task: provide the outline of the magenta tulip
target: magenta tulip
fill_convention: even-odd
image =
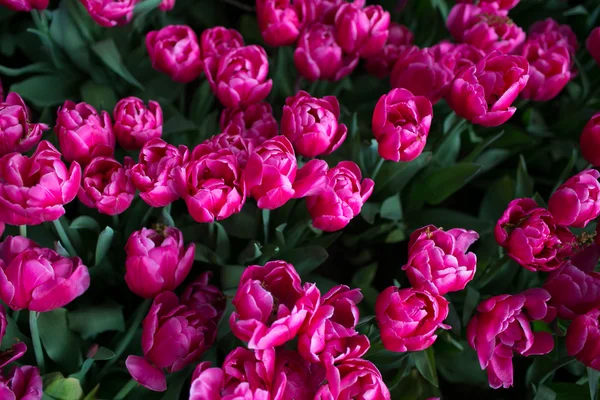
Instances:
[[[597,170],[589,169],[581,172],[570,178],[555,191],[550,198],[548,204],[548,209],[553,216],[557,225],[583,228],[591,221],[597,218],[600,214],[600,183],[598,180],[600,174]]]
[[[198,278],[187,286],[181,297],[181,301],[187,306],[192,309],[199,310],[205,318],[214,320],[218,324],[225,310],[226,304],[226,297],[217,287],[209,283],[213,273],[207,272],[202,272]]]
[[[189,150],[183,145],[176,147],[167,143],[160,138],[148,140],[140,152],[139,162],[132,167],[130,171],[131,178],[135,186],[140,192],[140,196],[146,203],[152,207],[162,207],[166,206],[179,198],[173,187],[173,176],[174,168],[183,166],[189,160]]]
[[[531,322],[544,319],[548,311],[547,302],[551,297],[544,289],[534,288],[516,295],[502,295],[493,297],[480,303],[477,308],[478,314],[472,318],[467,327],[467,336],[469,343],[477,352],[481,368],[487,370],[489,385],[495,389],[502,387],[507,388],[513,386],[513,371],[512,358],[514,353],[526,356],[547,354],[554,348],[554,340],[551,334],[547,332],[532,332]]]
[[[40,140],[44,131],[50,129],[46,124],[38,123],[30,123],[30,117],[28,107],[20,96],[16,93],[9,93],[5,100],[0,94],[0,157],[10,153],[25,153],[32,149]]]
[[[193,243],[185,247],[182,232],[172,227],[159,226],[154,229],[143,228],[132,233],[127,242],[125,249],[127,255],[125,263],[126,272],[124,278],[130,290],[139,296],[145,298],[153,298],[162,292],[175,290],[185,279],[189,273],[193,264],[195,247]]]
[[[129,97],[119,101],[115,107],[113,113],[114,121],[114,132],[118,141],[120,146],[127,150],[139,150],[151,139],[158,138],[162,135],[163,121],[162,109],[158,103],[154,101],[150,101],[147,108],[141,99],[134,97]]]
[[[203,63],[197,37],[193,30],[188,25],[169,25],[157,31],[152,31],[147,34],[146,39],[146,46],[153,68],[169,76],[174,82],[187,83],[193,81],[202,73]]]
[[[126,157],[123,165],[114,159],[109,157],[97,157],[84,169],[82,183],[78,193],[78,199],[87,207],[97,209],[100,213],[110,215],[117,215],[123,213],[131,204],[135,195],[136,190],[129,173],[133,165],[133,159]]]
[[[379,100],[375,107],[372,120],[373,133],[379,145],[378,150],[381,157],[388,160],[408,162],[413,160],[421,154],[426,144],[433,115],[431,102],[423,96],[415,96],[409,91],[405,89],[392,89],[388,94],[384,94]]]
[[[564,24],[560,24],[555,20],[551,18],[546,18],[548,19],[538,21],[531,25],[528,32],[528,38],[534,40],[541,36],[547,37],[544,39],[549,42],[551,46],[558,45],[567,47],[573,58],[579,46],[578,44],[577,37],[569,25]]]
[[[512,104],[518,95],[525,87],[529,78],[529,64],[523,56],[505,55],[493,51],[476,65],[465,68],[458,73],[448,92],[447,99],[449,105],[457,114],[476,124],[488,127],[498,126],[506,122],[517,110]],[[503,82],[503,85],[492,85],[491,82]]]
[[[594,59],[599,66],[600,64],[600,26],[595,28],[594,28],[588,37],[586,41],[586,48],[589,53]]]
[[[575,318],[567,330],[566,343],[567,351],[570,356],[574,356],[578,361],[591,368],[598,370],[600,369],[600,309],[596,306],[595,308],[583,315],[580,315]]]
[[[0,397],[7,400],[41,400],[44,395],[43,392],[43,383],[38,368],[31,366],[19,366],[21,367],[16,367],[7,375],[3,377],[0,377]]]
[[[363,8],[361,3],[344,3],[338,10],[335,17],[335,29],[337,42],[346,53],[353,54],[359,53],[360,57],[367,58],[372,57],[382,50],[387,40],[389,34],[390,14],[383,10],[382,6],[374,5]]]
[[[63,307],[81,295],[90,287],[90,277],[87,269],[78,257],[67,258],[50,249],[42,248],[31,240],[20,236],[15,237],[9,236],[0,244],[0,299],[13,310],[27,309],[31,311],[44,312]]]
[[[288,46],[293,44],[298,37],[301,24],[300,18],[293,4],[288,0],[256,0],[258,25],[265,43],[270,46]]]
[[[65,159],[69,162],[75,161],[85,166],[91,162],[91,160],[97,157],[110,157],[114,154],[115,148],[115,137],[113,131],[110,115],[105,111],[99,114],[92,106],[86,103],[77,103],[67,100],[62,107],[59,108],[57,114],[57,121],[54,131],[58,137],[60,148],[64,155]]]
[[[22,11],[29,12],[33,10],[43,10],[47,8],[50,0],[0,0],[0,5],[8,8],[15,11]]]
[[[240,107],[232,109],[227,108],[222,111],[220,119],[220,127],[222,132],[231,135],[239,135],[247,139],[252,140],[258,145],[265,141],[277,135],[279,130],[278,123],[273,114],[271,105],[267,103],[257,103],[244,107]]]
[[[405,26],[391,21],[389,28],[389,33],[387,41],[383,48],[375,55],[365,60],[365,67],[369,73],[379,78],[386,78],[391,72],[393,67],[402,53],[412,46],[414,41],[414,34]]]
[[[586,161],[594,166],[600,166],[600,112],[592,116],[591,118],[585,126],[580,137],[580,147],[582,155]]]
[[[327,379],[314,398],[314,400],[347,399],[355,398],[367,400],[390,400],[391,398],[389,391],[383,380],[381,374],[375,365],[369,361],[358,358],[346,360],[341,364],[336,366],[332,366],[327,372]]]
[[[299,154],[308,157],[330,154],[342,145],[347,135],[347,129],[346,125],[339,123],[340,109],[339,102],[335,96],[326,96],[322,98],[316,98],[304,91],[300,91],[294,96],[286,99],[281,122],[281,131],[292,143]]]
[[[0,221],[12,225],[37,225],[47,221],[55,221],[65,214],[64,205],[71,202],[77,194],[81,180],[81,168],[77,162],[73,162],[68,170],[61,160],[61,155],[48,141],[40,141],[33,155],[29,157],[16,153],[7,154],[0,159]]]
[[[229,52],[230,50],[244,46],[244,41],[240,33],[234,29],[230,29],[220,26],[216,26],[203,31],[200,38],[200,48],[204,71],[207,76],[215,76],[219,59]]]
[[[307,206],[313,221],[313,226],[324,231],[331,232],[339,230],[343,228],[356,216],[360,213],[362,206],[372,194],[374,187],[374,182],[367,178],[363,179],[359,168],[354,162],[348,161],[344,161],[339,163],[336,167],[330,169],[327,174],[328,180],[328,184],[324,191],[316,195],[307,197]]]
[[[80,0],[92,19],[100,26],[108,28],[127,24],[131,21],[137,0]]]

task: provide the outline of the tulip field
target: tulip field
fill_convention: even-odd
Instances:
[[[600,400],[600,1],[587,0],[0,0],[0,400]]]

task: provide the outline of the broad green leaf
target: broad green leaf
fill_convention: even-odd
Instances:
[[[118,100],[114,90],[110,85],[104,85],[96,83],[92,81],[88,81],[81,86],[81,96],[82,100],[92,105],[98,110],[105,110],[111,113]]]
[[[418,172],[428,165],[431,160],[432,154],[431,152],[424,152],[416,159],[407,163],[398,163],[388,162],[383,165],[376,179],[375,190],[374,194],[380,194],[386,192],[396,193],[402,190]]]
[[[593,368],[588,367],[587,370],[588,379],[589,385],[590,396],[591,400],[597,400],[598,398],[598,391],[599,385],[600,371],[597,370]]]
[[[69,312],[67,316],[70,329],[81,334],[84,339],[92,338],[98,334],[108,331],[117,331],[122,332],[125,328],[125,323],[122,310],[123,306],[115,303],[107,303],[102,305],[88,305]]]
[[[111,39],[107,39],[96,43],[91,47],[98,57],[113,71],[127,82],[139,89],[144,90],[144,88],[130,72],[126,68],[122,61],[121,56],[116,46],[115,42]]]
[[[462,320],[463,326],[466,326],[471,319],[473,313],[478,305],[480,301],[481,297],[480,293],[475,289],[468,285],[466,289],[467,293],[465,300],[463,308]]]
[[[519,164],[517,168],[517,174],[515,192],[515,198],[531,197],[533,194],[534,183],[532,179],[529,175],[527,169],[525,158],[521,154]]]
[[[107,226],[99,235],[96,247],[95,258],[95,266],[99,265],[105,257],[110,249],[113,238],[114,232],[111,227]]]
[[[44,394],[56,400],[80,400],[83,395],[83,391],[79,380],[72,378],[66,378],[58,372],[44,376],[43,381],[44,381],[43,386]]]
[[[40,313],[37,322],[43,347],[49,357],[67,371],[72,372],[78,370],[82,362],[81,345],[80,339],[74,332],[69,329],[67,317],[67,310],[63,308],[59,308],[51,311]]]
[[[403,219],[402,206],[400,201],[400,197],[397,193],[396,195],[390,197],[385,200],[381,205],[380,214],[382,218],[394,221],[399,221]]]
[[[228,289],[237,288],[240,282],[240,279],[242,274],[246,268],[245,266],[235,265],[223,265],[221,272],[221,284],[224,289]]]
[[[437,170],[424,178],[415,185],[415,189],[411,197],[411,201],[425,201],[430,204],[435,205],[439,204],[445,200],[461,188],[473,178],[477,175],[481,168],[479,164],[459,163],[443,169]]]
[[[75,82],[71,81],[63,76],[57,75],[37,75],[14,84],[10,87],[10,91],[19,93],[25,100],[39,107],[49,107],[63,104],[65,99],[74,98],[76,91]]]
[[[513,200],[515,189],[515,183],[513,179],[508,176],[504,176],[489,186],[484,196],[480,206],[479,214],[480,218],[495,222],[501,217],[509,202]]]
[[[323,263],[328,257],[328,253],[325,248],[318,246],[309,246],[305,247],[302,247],[286,251],[279,255],[280,258],[294,265],[299,274],[303,276],[311,272]]]
[[[438,378],[436,368],[434,352],[433,347],[429,347],[428,349],[421,351],[413,353],[412,356],[418,371],[426,380],[436,387],[440,386],[439,385]]]
[[[11,68],[0,65],[0,74],[13,77],[27,74],[36,73],[52,73],[57,72],[56,68],[50,64],[45,62],[30,64],[20,68]]]
[[[70,229],[79,230],[83,229],[88,230],[94,231],[99,233],[101,229],[99,224],[96,220],[91,217],[87,216],[79,216],[72,221],[70,225]]]
[[[213,107],[215,102],[215,97],[212,93],[209,82],[205,79],[197,90],[192,99],[190,110],[190,117],[193,122],[197,125],[201,125],[204,119]]]
[[[556,398],[556,393],[551,389],[546,386],[542,385],[537,388],[534,398],[534,400],[555,400]]]

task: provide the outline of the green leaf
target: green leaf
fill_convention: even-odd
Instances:
[[[96,247],[95,256],[95,264],[96,266],[100,264],[107,254],[111,246],[112,241],[114,233],[113,229],[111,227],[107,226],[99,235]]]
[[[88,81],[81,86],[81,96],[83,101],[88,103],[95,107],[98,110],[107,110],[111,113],[118,100],[117,96],[111,86],[99,84],[92,81]]]
[[[215,97],[212,93],[208,80],[204,80],[194,95],[192,101],[190,108],[190,116],[192,120],[196,125],[200,125],[203,123],[204,119],[213,107],[215,102]]]
[[[542,385],[537,388],[534,398],[534,400],[555,400],[556,398],[556,393],[551,389],[545,386]]]
[[[435,358],[434,354],[433,347],[429,347],[428,349],[421,351],[413,353],[413,359],[418,370],[421,375],[429,382],[436,387],[440,386],[439,385],[438,378],[436,369]]]
[[[311,272],[323,263],[328,257],[328,253],[325,248],[318,246],[309,246],[305,247],[302,247],[286,251],[279,255],[280,258],[294,265],[299,274],[303,276]]]
[[[39,107],[49,107],[62,104],[67,99],[75,97],[75,87],[73,82],[63,76],[55,75],[38,75],[14,84],[10,87],[10,91],[19,93],[25,100]]]
[[[243,251],[239,253],[238,259],[239,264],[246,264],[251,262],[259,258],[262,254],[260,243],[255,240],[251,240]]]
[[[385,200],[381,205],[380,214],[382,218],[394,221],[401,221],[403,218],[402,208],[399,194],[390,197]]]
[[[144,90],[144,88],[130,72],[126,68],[122,61],[121,56],[113,39],[106,39],[92,45],[92,49],[96,54],[109,68],[126,81],[139,89]]]
[[[233,289],[238,287],[240,280],[242,274],[246,268],[245,266],[235,265],[226,265],[222,267],[221,274],[221,282],[223,289]]]
[[[7,315],[6,318],[7,324],[5,333],[0,346],[0,350],[5,351],[9,349],[17,342],[29,342],[29,340],[19,329],[13,318]]]
[[[508,176],[504,176],[493,183],[487,190],[481,203],[479,214],[480,218],[495,222],[500,218],[509,202],[514,199],[515,185],[516,187],[514,180]]]
[[[407,163],[396,163],[390,162],[384,163],[376,179],[375,194],[379,194],[386,191],[394,193],[401,191],[417,173],[430,163],[432,156],[432,152],[424,152],[416,159]]]
[[[462,320],[463,326],[466,326],[470,320],[472,315],[480,301],[481,297],[480,292],[470,286],[467,286],[467,293],[464,304],[463,309]]]
[[[108,303],[106,304],[97,306],[89,305],[80,308],[73,311],[69,312],[67,316],[70,329],[81,334],[84,339],[92,338],[98,334],[108,331],[116,331],[123,332],[125,328],[125,323],[121,305],[114,303]]]
[[[432,205],[438,205],[461,188],[473,178],[474,178],[481,169],[481,165],[466,163],[459,163],[434,172],[417,183],[410,201],[425,201]]]
[[[163,128],[163,135],[164,137],[180,133],[183,133],[191,131],[195,131],[199,128],[191,121],[182,116],[176,116],[167,120]]]
[[[136,18],[153,10],[158,8],[159,6],[162,2],[162,0],[146,0],[140,2],[135,5],[134,14]]]
[[[44,394],[56,400],[78,400],[84,395],[79,380],[72,378],[65,378],[61,373],[57,372],[44,376],[43,381],[43,386]]]
[[[597,370],[593,368],[588,367],[587,370],[588,380],[590,395],[591,400],[597,400],[598,398],[598,390],[599,386],[598,383],[600,376],[600,371]]]
[[[13,77],[34,73],[51,73],[56,72],[56,68],[50,64],[45,62],[36,63],[30,64],[20,68],[11,68],[3,66],[0,66],[0,74]]]
[[[99,224],[96,220],[91,217],[87,216],[79,216],[72,221],[70,225],[70,229],[79,230],[83,229],[92,231],[96,232],[100,232],[101,229]]]
[[[521,154],[519,164],[517,168],[517,174],[515,192],[515,198],[520,198],[531,197],[533,194],[534,183],[532,179],[528,174],[527,169],[525,158]]]
[[[572,152],[571,156],[567,164],[561,173],[558,179],[556,184],[553,189],[552,192],[556,191],[561,184],[571,176],[571,172],[577,160],[578,153],[576,149],[573,149]]]
[[[70,372],[78,370],[82,362],[81,347],[80,339],[74,332],[69,329],[67,317],[67,310],[63,308],[59,308],[48,312],[40,313],[37,321],[41,339],[44,348],[49,357],[63,368]]]
[[[216,243],[215,252],[221,260],[228,260],[230,255],[230,244],[228,235],[224,227],[218,222],[214,222],[216,229]]]
[[[455,163],[460,151],[461,143],[461,135],[466,126],[466,120],[461,120],[444,138],[433,154],[432,164],[439,167],[444,167],[452,165]]]

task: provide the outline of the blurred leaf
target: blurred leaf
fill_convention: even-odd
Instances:
[[[533,190],[534,184],[532,178],[528,174],[527,169],[526,162],[522,154],[520,158],[519,164],[517,170],[517,175],[515,191],[515,198],[519,198],[530,197],[533,195]]]
[[[473,313],[478,305],[480,301],[481,297],[480,293],[475,289],[468,285],[466,289],[467,293],[465,300],[462,317],[463,326],[466,326],[470,320]]]
[[[179,133],[187,132],[191,131],[195,131],[199,128],[191,121],[182,116],[176,116],[167,120],[163,128],[163,137],[170,136]]]
[[[556,398],[556,393],[551,389],[547,387],[542,385],[537,388],[534,398],[534,400],[555,400]]]
[[[418,371],[426,380],[436,387],[439,386],[434,353],[433,347],[429,347],[428,349],[418,352],[412,353],[412,356]]]
[[[246,267],[238,265],[226,265],[222,267],[221,274],[221,284],[224,289],[228,289],[237,288],[240,282],[240,278]]]
[[[52,73],[57,72],[55,67],[48,63],[44,62],[30,64],[20,68],[11,68],[3,66],[0,66],[0,74],[7,76],[14,77],[32,73]]]
[[[578,153],[576,149],[573,149],[571,155],[571,156],[567,164],[561,173],[558,179],[556,184],[552,190],[552,192],[556,191],[560,185],[564,183],[571,175],[571,172],[574,167],[577,160]]]
[[[84,395],[79,380],[72,378],[66,378],[58,372],[43,376],[43,386],[44,394],[56,400],[79,400]]]
[[[415,189],[411,197],[411,201],[419,202],[420,201],[425,201],[430,204],[435,205],[439,204],[445,200],[461,188],[473,178],[481,169],[481,165],[466,163],[459,163],[443,169],[437,170],[424,178],[415,185]]]
[[[98,84],[92,81],[88,81],[81,86],[81,97],[83,101],[88,103],[95,107],[98,110],[106,110],[111,113],[118,100],[117,96],[111,86],[107,85]]]
[[[453,384],[461,384],[474,385],[488,388],[488,380],[485,371],[481,370],[476,352],[472,349],[466,341],[461,342],[461,344],[464,350],[459,353],[436,353],[436,365],[440,374],[444,379]]]
[[[600,376],[600,371],[597,370],[593,368],[588,367],[587,370],[588,379],[589,385],[590,396],[591,400],[597,400],[598,396],[598,390],[599,386],[598,383]]]
[[[213,107],[215,102],[215,96],[212,94],[209,82],[205,79],[195,93],[192,99],[190,110],[190,117],[193,122],[197,125],[201,125],[207,115]]]
[[[443,140],[433,153],[432,165],[439,167],[444,167],[452,165],[456,162],[461,146],[461,135],[466,126],[466,120],[462,119],[444,138]]]
[[[92,49],[101,60],[113,71],[127,82],[139,89],[144,90],[144,87],[137,80],[127,69],[123,63],[119,52],[113,39],[108,39],[96,43],[91,46]]]
[[[107,226],[99,235],[96,247],[95,256],[95,266],[99,265],[106,255],[110,249],[114,233],[113,229],[111,227]]]
[[[114,303],[108,303],[98,306],[88,305],[69,312],[67,316],[70,329],[81,334],[84,339],[88,339],[93,337],[100,333],[108,331],[116,331],[123,332],[125,328],[125,323],[121,305]]]
[[[515,183],[509,176],[504,176],[496,181],[491,185],[488,188],[481,203],[479,214],[480,218],[495,222],[501,217],[509,202],[513,200],[515,189]]]
[[[400,198],[398,194],[395,195],[388,198],[381,204],[381,208],[380,212],[382,218],[394,221],[399,221],[403,219],[402,208],[400,201]]]
[[[230,244],[228,235],[223,226],[219,222],[214,222],[216,230],[216,241],[215,252],[221,260],[228,260],[230,255]]]
[[[29,339],[20,331],[18,326],[15,322],[10,316],[6,316],[6,323],[7,321],[6,330],[4,336],[1,338],[2,342],[0,348],[0,350],[5,351],[13,346],[17,342],[29,342]]]
[[[319,246],[308,246],[282,252],[279,256],[280,258],[294,265],[296,269],[301,276],[308,274],[322,264],[328,258],[328,254],[327,250]]]
[[[384,163],[376,179],[375,194],[380,194],[387,190],[395,193],[402,190],[413,177],[431,161],[432,156],[432,152],[423,152],[418,158],[408,163],[398,163],[388,162]]]
[[[49,357],[67,371],[72,372],[77,371],[82,362],[81,347],[80,338],[72,331],[68,328],[67,310],[63,308],[59,308],[51,311],[40,313],[37,321],[44,350],[45,350]]]
[[[39,107],[49,107],[63,104],[65,99],[74,98],[75,89],[74,82],[70,81],[63,76],[55,75],[37,75],[14,84],[10,87],[10,91],[19,93],[24,99]],[[47,89],[52,87],[52,90]]]
[[[78,230],[83,229],[90,230],[96,232],[100,232],[101,229],[99,224],[96,220],[91,217],[87,216],[79,216],[72,221],[70,225],[70,229]]]

